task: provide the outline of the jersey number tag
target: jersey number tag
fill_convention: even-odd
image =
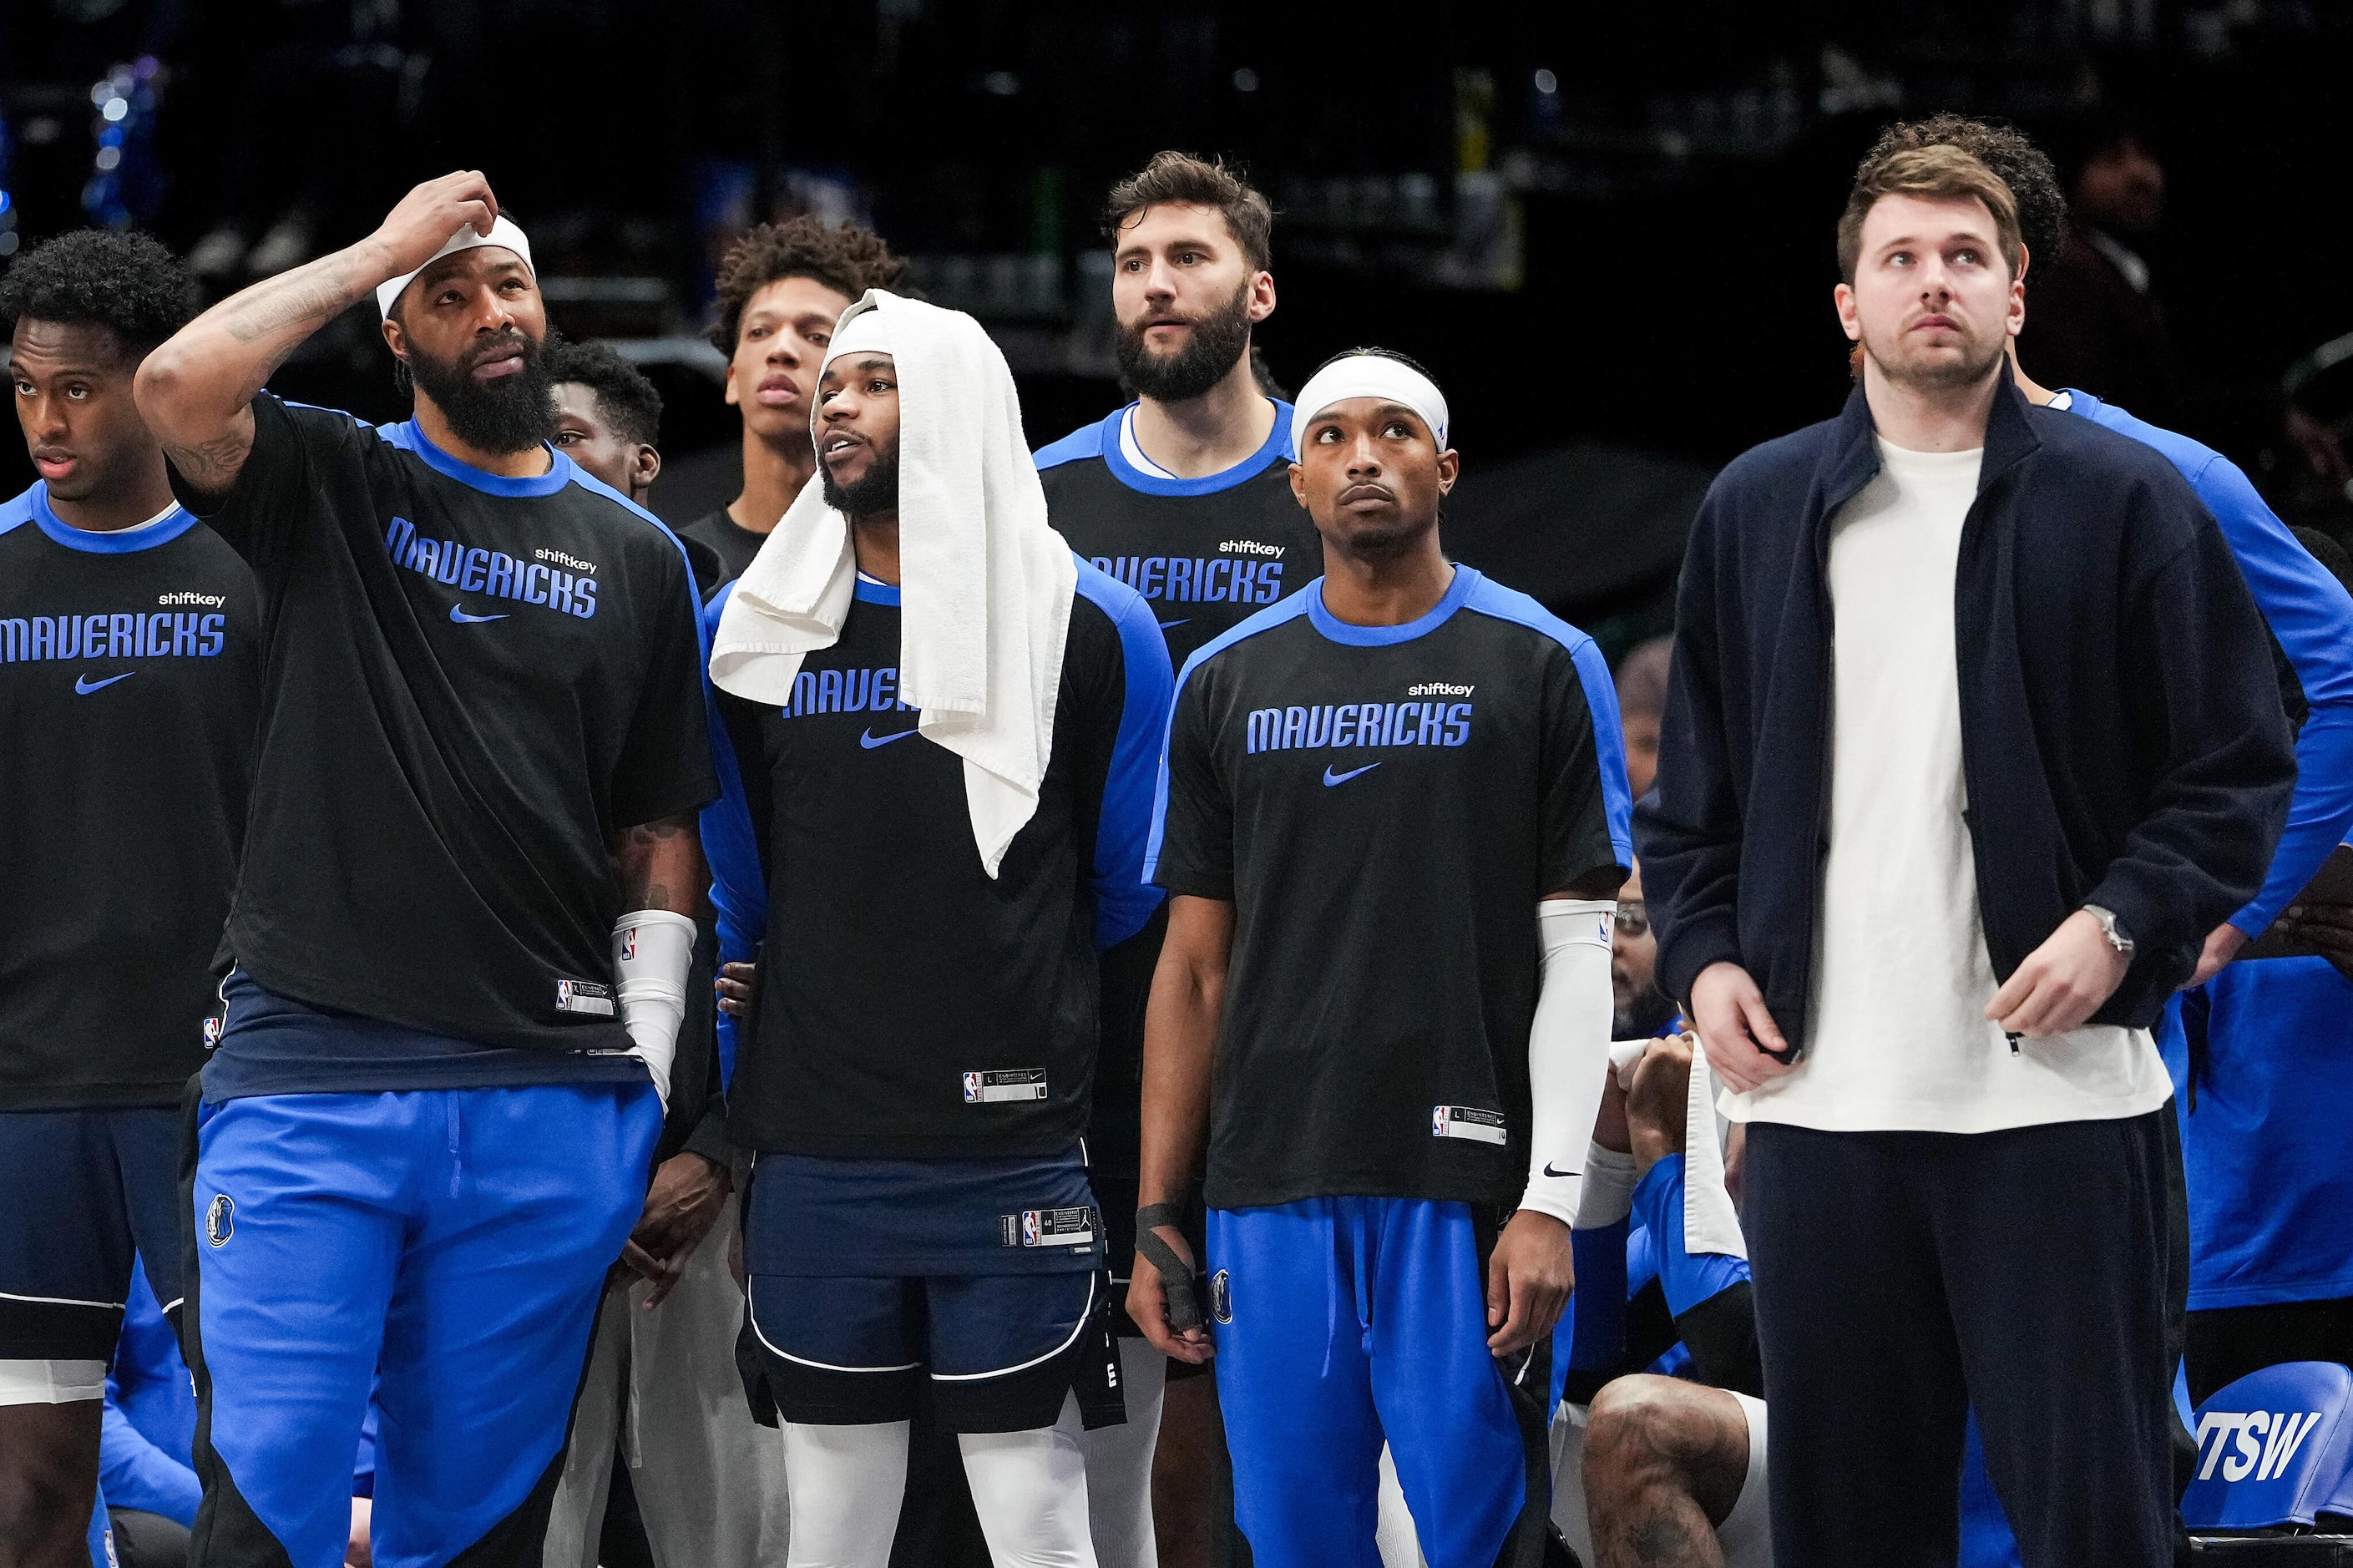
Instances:
[[[1499,1112],[1475,1108],[1442,1105],[1433,1108],[1432,1136],[1440,1138],[1465,1139],[1502,1146],[1507,1143],[1505,1118]]]
[[[617,1007],[610,985],[588,982],[565,979],[557,981],[555,1009],[560,1013],[607,1017],[616,1016]]]
[[[988,1071],[968,1071],[962,1074],[963,1098],[967,1104],[984,1104],[1014,1101],[1045,1100],[1049,1096],[1046,1070],[1040,1068]]]
[[[1000,1216],[1001,1245],[1027,1247],[1068,1247],[1081,1251],[1094,1246],[1096,1231],[1095,1211],[1087,1205],[1028,1211]]]

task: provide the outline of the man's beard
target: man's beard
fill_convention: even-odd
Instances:
[[[846,485],[836,482],[830,468],[820,460],[819,476],[825,502],[851,519],[896,510],[899,502],[899,446],[895,439],[887,449],[878,451],[866,474]]]
[[[1962,358],[1915,354],[1907,360],[1877,352],[1877,346],[1866,338],[1865,349],[1889,382],[1917,392],[1939,392],[1975,386],[1989,379],[2006,356],[2007,340],[1998,337],[1979,353],[1970,353],[1978,346],[1973,342],[1966,342]]]
[[[553,440],[557,432],[557,417],[541,344],[517,331],[493,338],[453,362],[435,361],[411,342],[406,365],[417,388],[440,410],[455,436],[479,450],[497,454],[513,454]],[[522,369],[497,384],[485,385],[470,374],[481,359],[521,352]]]
[[[1248,350],[1251,330],[1248,312],[1250,287],[1246,281],[1225,305],[1202,317],[1191,319],[1186,345],[1171,355],[1155,355],[1145,343],[1145,325],[1118,327],[1115,343],[1116,357],[1125,382],[1139,395],[1164,403],[1186,401],[1202,395],[1228,375]]]

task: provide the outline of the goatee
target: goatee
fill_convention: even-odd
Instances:
[[[1185,345],[1171,355],[1151,353],[1144,340],[1149,320],[1133,328],[1121,324],[1116,334],[1115,352],[1124,383],[1137,394],[1163,403],[1186,401],[1202,395],[1226,377],[1249,349],[1251,324],[1248,313],[1251,286],[1246,281],[1225,305],[1187,322],[1190,328]]]
[[[819,472],[823,498],[828,506],[853,519],[894,510],[899,503],[899,448],[895,440],[889,449],[879,453],[864,475],[845,486],[837,482],[829,468],[820,460]]]
[[[445,416],[452,432],[471,447],[495,454],[514,454],[553,440],[557,432],[557,418],[541,343],[512,331],[475,347],[457,361],[438,361],[423,353],[412,341],[406,364],[417,390],[430,399]],[[471,374],[473,367],[487,359],[519,353],[522,368],[494,384],[484,384]]]

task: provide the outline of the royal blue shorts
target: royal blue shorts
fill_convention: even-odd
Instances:
[[[1466,1204],[1390,1198],[1342,1197],[1208,1214],[1209,1304],[1220,1403],[1233,1461],[1237,1518],[1259,1568],[1380,1568],[1375,1543],[1379,1454],[1386,1440],[1430,1568],[1481,1568],[1540,1560],[1550,1494],[1539,1388],[1519,1403],[1486,1342],[1482,1226]]]

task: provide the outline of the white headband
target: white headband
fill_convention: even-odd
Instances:
[[[1369,396],[1402,405],[1417,414],[1429,428],[1440,452],[1448,448],[1449,416],[1446,400],[1429,377],[1396,358],[1364,353],[1334,361],[1316,372],[1296,397],[1291,432],[1291,455],[1299,461],[1303,430],[1315,417],[1341,401]]]
[[[502,215],[494,219],[490,235],[480,235],[470,225],[463,226],[424,264],[415,270],[380,285],[375,291],[381,315],[388,320],[393,305],[410,282],[433,262],[457,252],[486,246],[503,247],[514,252],[535,279],[529,242],[522,230]]]
[[[825,363],[853,352],[893,353],[883,311],[869,309],[849,317],[847,322],[839,325],[827,350]]]

